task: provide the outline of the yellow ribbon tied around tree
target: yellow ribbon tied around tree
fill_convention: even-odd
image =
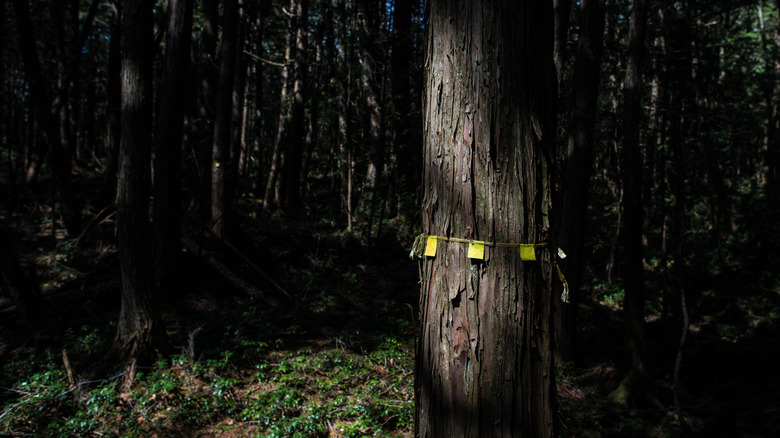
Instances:
[[[469,244],[467,256],[472,259],[481,260],[485,260],[485,246],[493,247],[518,248],[520,252],[520,257],[522,261],[537,261],[536,249],[549,247],[547,243],[526,244],[522,244],[495,242],[491,242],[469,239],[423,234],[423,233],[416,237],[409,255],[410,259],[422,259],[425,257],[435,257],[437,252],[438,245],[438,241],[442,241]],[[569,291],[568,284],[557,262],[558,259],[562,259],[566,257],[565,253],[559,248],[556,255],[554,253],[554,261],[558,276],[562,284],[563,290],[561,298],[564,302],[569,303]]]

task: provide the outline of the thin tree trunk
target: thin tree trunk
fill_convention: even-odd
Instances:
[[[337,59],[337,65],[338,75],[336,80],[338,93],[337,108],[337,136],[339,155],[339,175],[341,179],[342,206],[346,214],[347,230],[352,231],[353,227],[353,207],[352,196],[354,165],[352,150],[352,125],[350,116],[351,108],[352,75],[351,64],[353,41],[353,33],[349,33],[349,38],[345,35],[347,31],[347,14],[345,2],[341,0],[338,4],[337,16],[339,32],[339,39]]]
[[[306,93],[308,104],[308,116],[305,122],[306,126],[306,133],[304,141],[303,155],[299,179],[299,185],[302,191],[300,196],[305,196],[303,189],[305,188],[311,162],[311,158],[317,145],[319,138],[320,97],[322,96],[323,92],[324,75],[321,67],[323,63],[323,48],[326,29],[326,25],[321,21],[315,29],[313,48],[314,54],[314,58],[313,62],[309,63],[311,72],[311,80],[308,80],[306,86]],[[326,2],[319,6],[322,8],[319,12],[322,16],[333,15],[330,11],[330,7]]]
[[[263,102],[265,97],[263,82],[265,71],[262,60],[258,59],[255,63],[255,97],[254,104],[255,108],[254,129],[255,127],[253,144],[254,144],[255,157],[264,157],[263,147],[265,136],[265,114]],[[263,40],[265,28],[265,12],[261,5],[258,5],[255,30],[256,37],[255,44],[257,56],[261,58],[264,56],[263,47]],[[263,186],[263,182],[267,180],[263,178],[262,160],[256,160],[255,167],[257,174],[255,181],[255,192],[256,196],[261,195],[260,191]]]
[[[116,345],[127,359],[127,367],[123,385],[124,389],[128,389],[139,367],[151,364],[168,349],[167,337],[155,307],[151,258],[149,214],[151,140],[151,74],[152,14],[153,1],[149,0],[127,0],[122,3],[122,69],[122,134],[120,150],[118,190],[117,235],[118,249],[121,268],[122,292],[121,307],[117,332]]]
[[[686,193],[685,186],[686,160],[684,154],[686,147],[685,141],[687,129],[687,121],[690,102],[687,90],[691,87],[691,64],[690,53],[691,35],[687,28],[689,16],[672,16],[674,33],[670,38],[671,57],[669,73],[669,106],[667,110],[669,129],[669,144],[671,152],[670,183],[670,191],[674,196],[672,223],[673,234],[672,241],[674,246],[673,263],[671,270],[672,288],[671,302],[676,303],[680,302],[683,284],[682,278],[684,274],[686,261],[683,255],[685,244],[685,223]],[[670,312],[674,319],[680,319],[680,312]],[[673,10],[672,14],[676,15],[680,13]]]
[[[217,94],[212,155],[211,185],[211,215],[212,229],[218,236],[223,237],[229,225],[231,201],[228,197],[227,187],[229,179],[233,178],[232,160],[230,155],[233,102],[233,91],[235,80],[237,37],[238,0],[225,0],[223,4],[224,8],[223,34],[220,52],[221,56]]]
[[[204,169],[199,175],[199,188],[198,193],[201,198],[201,213],[206,217],[211,217],[211,189],[213,158],[215,107],[215,99],[219,69],[216,63],[219,28],[219,0],[201,0],[203,15],[203,27],[201,37],[196,40],[198,44],[196,51],[198,55],[198,96],[197,107],[198,115],[196,132],[198,137],[195,143],[194,156],[198,169]]]
[[[99,209],[116,201],[117,189],[118,160],[121,137],[121,46],[120,39],[121,27],[120,6],[118,0],[111,0],[111,6],[113,14],[111,22],[111,34],[109,43],[108,66],[107,95],[108,100],[107,109],[107,118],[105,140],[105,147],[108,155],[103,187],[101,189],[98,202]]]
[[[553,11],[551,2],[471,1],[431,0],[428,4],[426,74],[422,228],[431,235],[514,244],[545,243],[550,214],[557,97],[553,48]],[[552,277],[553,261],[549,250],[537,247],[537,261],[522,261],[519,248],[489,247],[484,260],[467,258],[468,243],[440,240],[435,258],[423,259],[420,305],[421,328],[416,359],[415,435],[420,437],[511,436],[546,437],[558,435],[553,362]]]
[[[51,111],[52,103],[46,81],[43,74],[38,56],[33,23],[30,14],[29,4],[27,0],[13,0],[19,38],[20,49],[25,71],[34,103],[37,118],[42,125],[45,138],[51,153],[49,158],[61,203],[61,207],[67,230],[71,236],[78,236],[81,229],[81,212],[72,186],[70,174],[70,163],[67,152],[63,144],[58,121]]]
[[[6,116],[6,104],[5,91],[0,94],[0,144],[6,145],[7,149],[8,159],[8,180],[9,186],[13,186],[15,182],[14,176],[16,172],[11,157],[11,148],[7,146],[9,143],[6,136],[9,131]],[[3,29],[7,29],[6,18],[6,0],[0,0],[0,25]],[[6,88],[6,77],[5,62],[0,62],[0,85],[4,91]],[[5,32],[0,32],[0,60],[5,60]],[[6,163],[0,163],[1,167]]]
[[[392,68],[391,85],[394,111],[393,126],[394,131],[393,146],[396,158],[394,162],[394,188],[398,201],[394,214],[399,215],[406,214],[412,211],[413,206],[418,205],[419,177],[421,173],[420,164],[420,145],[413,134],[419,131],[420,120],[412,114],[413,102],[417,99],[413,90],[419,90],[419,86],[422,82],[412,75],[412,63],[417,61],[413,55],[416,50],[412,36],[413,1],[398,1],[395,6],[393,13],[392,51],[390,60]]]
[[[237,24],[238,30],[236,40],[236,51],[235,74],[233,96],[233,112],[230,159],[230,165],[233,170],[232,177],[227,181],[226,190],[229,199],[236,199],[239,189],[238,184],[245,171],[244,158],[247,154],[246,136],[248,127],[249,97],[249,75],[248,58],[244,55],[248,30],[251,25],[253,9],[246,5],[244,0],[239,0]]]
[[[308,0],[294,0],[291,4],[291,10],[294,3],[294,13],[290,20],[294,20],[295,43],[292,72],[293,80],[292,101],[290,111],[290,122],[286,152],[284,162],[282,184],[280,190],[282,198],[282,206],[286,212],[294,216],[298,214],[301,208],[301,174],[305,134],[305,92],[307,72],[307,42]]]
[[[155,160],[154,201],[154,265],[156,289],[161,296],[172,297],[181,289],[177,287],[179,271],[181,244],[181,166],[184,116],[187,102],[187,88],[190,65],[190,51],[193,7],[193,0],[170,0],[166,44],[165,61],[162,82],[160,86],[160,99],[154,139]]]
[[[574,75],[574,100],[568,137],[567,160],[562,185],[562,204],[558,212],[558,245],[570,256],[561,261],[561,267],[566,275],[570,289],[568,305],[557,299],[555,303],[558,316],[556,320],[556,343],[557,361],[569,361],[573,359],[576,330],[576,311],[581,282],[587,217],[588,195],[594,145],[603,36],[604,28],[604,0],[581,0],[581,15],[580,33]]]
[[[649,391],[647,371],[645,363],[644,328],[644,279],[642,229],[643,222],[642,177],[643,168],[640,150],[640,136],[642,79],[643,65],[645,53],[644,43],[647,18],[647,0],[632,0],[628,54],[623,88],[624,103],[623,116],[623,147],[622,151],[624,203],[624,269],[625,289],[624,308],[625,362],[624,378],[620,385],[610,396],[614,401],[625,404],[631,398],[641,405],[649,405],[652,401],[652,396]]]
[[[554,55],[559,96],[563,88],[563,80],[566,61],[566,51],[568,40],[570,22],[571,6],[571,0],[553,0],[554,10],[554,30],[555,34]],[[581,19],[584,24],[586,19]],[[581,3],[581,9],[584,9],[583,5]],[[581,35],[586,34],[582,30]]]
[[[276,134],[264,196],[263,207],[265,210],[269,210],[273,207],[279,207],[280,198],[276,195],[280,192],[277,188],[281,178],[279,176],[282,167],[283,151],[283,146],[287,141],[288,129],[291,107],[291,98],[288,94],[290,75],[292,68],[291,61],[293,57],[295,36],[294,16],[290,16],[288,23],[288,29],[286,42],[285,61],[281,73],[280,109]],[[295,4],[295,0],[290,0],[290,8],[294,11]]]
[[[362,69],[361,86],[365,102],[365,109],[367,113],[366,130],[364,137],[368,143],[370,152],[370,160],[367,167],[361,194],[362,209],[368,212],[366,235],[369,246],[372,239],[374,215],[379,201],[384,174],[385,153],[383,105],[381,94],[380,54],[377,45],[379,22],[376,11],[378,3],[367,0],[358,0],[357,5],[358,10],[359,48],[360,65]]]

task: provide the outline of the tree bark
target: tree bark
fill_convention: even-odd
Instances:
[[[280,175],[283,164],[283,149],[288,137],[289,120],[291,116],[291,98],[288,94],[290,77],[292,70],[292,60],[294,56],[296,31],[294,15],[290,15],[288,22],[288,29],[286,40],[285,61],[281,73],[281,84],[279,114],[276,134],[266,186],[264,194],[263,207],[267,211],[274,207],[278,207],[281,200],[279,194]],[[290,9],[295,10],[295,0],[291,0]]]
[[[179,289],[176,280],[178,276],[181,248],[181,170],[183,131],[183,125],[187,99],[187,88],[190,65],[190,51],[193,4],[193,0],[171,0],[169,6],[165,61],[161,85],[154,140],[155,159],[154,200],[154,256],[155,288],[161,296],[172,297]]]
[[[571,0],[553,0],[554,8],[554,30],[555,34],[554,57],[556,68],[556,74],[558,87],[559,94],[563,88],[563,80],[566,61],[566,51],[568,40],[570,22],[571,6]],[[581,31],[581,35],[586,34]],[[585,23],[584,18],[581,22]]]
[[[112,17],[111,24],[111,34],[109,43],[107,91],[107,117],[105,143],[108,157],[103,186],[98,199],[98,209],[116,201],[117,189],[118,160],[121,138],[121,14],[119,0],[111,0]]]
[[[581,0],[580,7],[582,12],[574,75],[574,100],[568,137],[567,157],[562,184],[562,199],[561,208],[557,210],[559,227],[557,229],[558,245],[570,256],[561,261],[561,268],[566,275],[570,289],[569,304],[556,299],[556,360],[561,361],[573,360],[576,330],[576,312],[584,254],[585,229],[587,217],[588,193],[593,154],[604,26],[604,0]]]
[[[313,35],[313,41],[306,45],[312,47],[313,61],[307,63],[309,72],[305,90],[305,99],[308,105],[308,116],[305,121],[306,129],[298,184],[300,188],[300,196],[305,197],[306,193],[304,192],[314,152],[319,142],[320,132],[320,99],[324,94],[325,74],[322,67],[324,63],[323,54],[324,45],[326,44],[325,35],[332,27],[332,23],[325,24],[326,17],[331,16],[332,22],[332,12],[329,4],[322,2],[319,12],[320,18]]]
[[[352,64],[354,41],[354,33],[346,31],[348,17],[344,0],[339,0],[337,4],[338,45],[337,60],[337,71],[336,84],[338,97],[337,102],[337,138],[339,157],[339,175],[341,179],[342,196],[341,197],[343,209],[346,214],[347,230],[352,231],[354,217],[353,212],[354,205],[353,200],[353,187],[354,165],[352,137],[352,121],[350,114],[352,107],[351,100],[352,86]]]
[[[556,75],[553,60],[553,11],[551,2],[471,1],[432,0],[428,4],[424,150],[422,228],[427,234],[515,244],[542,243],[549,225],[555,134]],[[416,437],[502,436],[557,436],[553,359],[551,279],[554,264],[548,249],[537,248],[538,261],[522,261],[517,248],[488,247],[485,261],[467,259],[466,243],[439,242],[437,256],[423,261],[420,306],[421,331],[416,359]]]
[[[294,216],[298,214],[302,208],[301,201],[301,174],[305,134],[305,92],[307,72],[307,40],[308,0],[294,0],[294,6],[292,20],[294,20],[293,28],[295,33],[294,55],[292,59],[293,86],[290,113],[290,122],[287,145],[286,155],[284,160],[282,186],[280,190],[282,198],[282,206],[286,212]]]
[[[247,132],[249,124],[250,101],[249,97],[250,85],[248,80],[250,72],[248,56],[244,56],[247,43],[247,34],[252,31],[248,28],[252,27],[254,8],[239,0],[237,21],[236,54],[234,87],[233,94],[233,109],[230,160],[233,171],[233,177],[228,180],[226,186],[226,194],[229,199],[236,199],[239,189],[238,184],[241,177],[245,176],[247,168],[246,163],[248,157],[247,138]]]
[[[127,359],[127,372],[124,378],[125,389],[133,381],[138,367],[153,363],[167,348],[167,337],[156,311],[152,289],[153,285],[150,241],[149,210],[151,141],[151,76],[152,12],[153,2],[149,0],[127,0],[122,3],[122,43],[121,64],[122,92],[121,117],[122,133],[119,164],[117,227],[118,249],[121,268],[122,290],[121,308],[117,330],[116,345]]]
[[[199,179],[198,193],[200,197],[200,213],[205,217],[211,217],[211,170],[213,158],[213,153],[215,109],[215,99],[219,70],[216,63],[219,28],[219,0],[201,0],[201,6],[203,15],[202,30],[200,38],[196,39],[197,45],[196,49],[198,66],[197,81],[198,92],[197,97],[197,139],[194,150]]]
[[[370,160],[367,167],[361,194],[362,209],[368,213],[366,234],[369,245],[372,239],[374,217],[379,199],[384,174],[385,156],[383,101],[381,94],[381,76],[380,68],[383,63],[377,44],[379,33],[378,3],[367,0],[358,0],[357,5],[358,17],[357,28],[360,63],[362,71],[361,83],[366,115],[364,139],[368,143],[370,154]]]
[[[220,51],[221,59],[217,92],[211,167],[211,215],[212,229],[218,236],[223,237],[230,218],[231,201],[228,196],[227,186],[235,171],[232,167],[232,161],[230,156],[233,101],[233,91],[235,80],[237,38],[238,0],[225,0],[223,4],[224,8],[223,19],[223,33]]]

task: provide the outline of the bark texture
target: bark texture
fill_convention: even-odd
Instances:
[[[224,28],[220,52],[221,58],[218,87],[216,98],[216,108],[212,154],[211,187],[211,210],[212,230],[222,238],[226,228],[225,223],[229,223],[231,200],[227,189],[235,171],[231,165],[230,151],[231,147],[231,135],[233,104],[233,92],[235,81],[235,72],[236,64],[238,4],[237,0],[226,0],[223,4]]]
[[[471,1],[431,0],[428,5],[423,189],[422,218],[423,231],[429,234],[511,243],[537,243],[545,240],[551,205],[550,186],[555,133],[556,76],[553,61],[553,11],[551,2]],[[424,260],[420,307],[421,331],[416,364],[416,435],[422,437],[553,436],[557,434],[553,367],[551,282],[553,266],[548,250],[538,249],[538,261],[522,262],[517,248],[487,248],[485,262],[475,262],[467,258],[467,244],[439,242],[437,257]]]
[[[155,200],[154,209],[155,255],[155,282],[157,290],[162,294],[170,297],[175,294],[181,248],[181,173],[182,147],[185,107],[189,72],[193,0],[171,0],[166,42],[165,66],[160,93],[160,101],[155,132],[155,182],[154,186]]]
[[[122,4],[122,47],[121,64],[122,92],[121,117],[122,135],[120,147],[118,188],[117,235],[122,284],[122,297],[117,336],[117,345],[128,359],[128,371],[124,377],[125,387],[133,380],[138,366],[152,363],[167,345],[165,332],[157,317],[153,301],[149,214],[151,138],[151,107],[149,86],[151,77],[150,45],[152,41],[152,2],[148,0],[128,0]]]
[[[282,198],[282,205],[286,212],[294,216],[302,210],[301,195],[301,174],[306,130],[305,125],[305,104],[306,99],[305,92],[307,72],[307,42],[308,0],[296,0],[294,9],[295,13],[291,18],[295,32],[294,56],[292,62],[293,85],[288,138],[286,154],[284,161],[284,173],[280,190]]]

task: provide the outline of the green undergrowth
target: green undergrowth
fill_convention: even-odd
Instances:
[[[313,227],[266,218],[265,222],[248,220],[242,227],[246,234],[237,247],[245,258],[212,242],[209,251],[236,274],[279,302],[275,308],[261,296],[249,296],[231,286],[199,256],[184,252],[187,269],[180,286],[187,293],[160,309],[174,354],[140,370],[129,391],[120,392],[124,366],[110,357],[119,309],[119,270],[114,247],[97,238],[104,229],[97,229],[94,240],[77,247],[67,240],[56,245],[41,245],[32,233],[29,240],[20,239],[24,265],[35,265],[47,307],[44,320],[32,335],[12,325],[4,325],[0,345],[0,436],[69,437],[97,436],[110,437],[245,437],[408,436],[412,435],[414,313],[417,297],[416,270],[396,236],[406,236],[386,224],[388,238],[374,243],[374,254],[368,254],[360,238],[326,222]],[[7,301],[1,301],[0,312],[11,315]],[[195,226],[187,232],[195,235],[201,231]],[[277,283],[271,285],[258,269]]]
[[[250,368],[231,351],[224,351],[218,357],[193,361],[185,354],[179,354],[139,373],[136,385],[126,395],[118,392],[119,375],[95,381],[82,381],[72,386],[57,353],[47,350],[32,357],[18,357],[3,366],[3,375],[26,375],[4,389],[0,434],[46,437],[55,436],[98,436],[131,437],[158,436],[267,436],[271,437],[362,436],[402,436],[411,434],[413,401],[412,383],[413,354],[407,343],[394,338],[385,338],[374,350],[358,353],[339,348],[327,348],[316,351],[310,348],[293,350],[274,348],[253,359],[254,366]]]

